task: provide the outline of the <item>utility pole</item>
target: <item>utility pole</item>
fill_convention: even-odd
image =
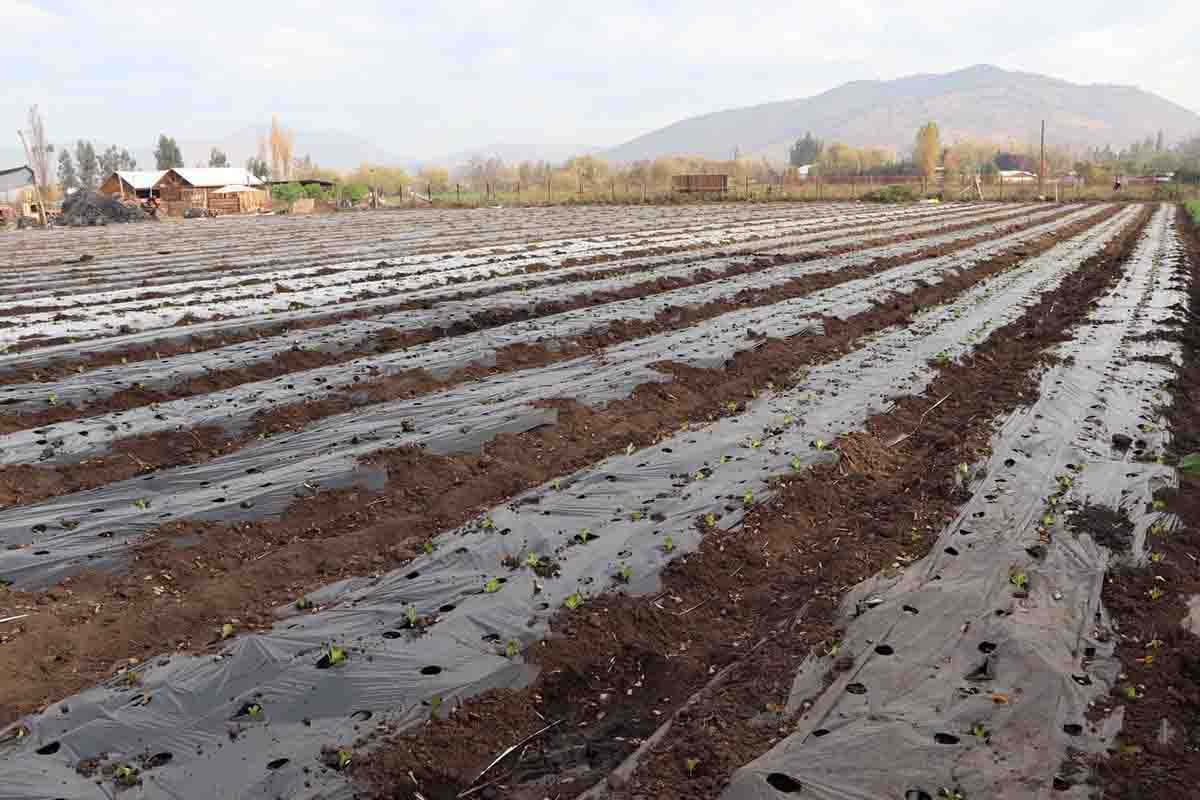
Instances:
[[[1042,119],[1041,128],[1041,144],[1040,159],[1039,182],[1039,196],[1044,197],[1045,195],[1044,189],[1045,173],[1045,121]]]

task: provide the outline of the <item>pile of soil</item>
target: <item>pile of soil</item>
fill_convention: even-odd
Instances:
[[[63,224],[73,227],[144,221],[153,218],[135,204],[123,202],[114,197],[87,191],[77,191],[64,199],[61,219]]]

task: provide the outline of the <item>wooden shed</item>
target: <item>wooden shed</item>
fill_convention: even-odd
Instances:
[[[209,210],[215,213],[236,213],[220,209],[233,207],[230,197],[234,192],[229,191],[231,187],[246,187],[257,190],[265,197],[263,182],[247,170],[240,168],[174,168],[166,171],[155,185],[166,208],[168,215],[181,216],[187,209],[196,208]],[[232,198],[238,202],[240,212],[240,199]]]
[[[123,199],[148,199],[159,196],[155,186],[164,175],[165,171],[118,171],[111,174],[102,182],[97,191],[101,194],[119,197]]]
[[[672,186],[675,192],[690,193],[724,193],[728,191],[729,179],[728,174],[684,174],[672,176]]]

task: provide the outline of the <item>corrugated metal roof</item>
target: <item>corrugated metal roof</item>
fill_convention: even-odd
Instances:
[[[255,176],[244,168],[234,167],[224,168],[175,168],[175,172],[192,186],[205,188],[238,185],[258,186],[263,183]]]
[[[165,169],[159,171],[119,171],[116,173],[119,178],[127,183],[136,190],[150,190],[165,173]]]

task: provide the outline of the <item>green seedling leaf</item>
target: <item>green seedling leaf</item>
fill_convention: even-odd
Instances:
[[[347,654],[343,648],[331,644],[323,650],[323,658],[331,668],[345,663],[347,659]]]
[[[642,517],[642,513],[639,511],[633,511],[630,516],[631,520],[635,522],[640,521]]]
[[[553,491],[561,491],[561,483],[560,479],[556,479],[551,483]]]
[[[694,773],[695,769],[696,769],[700,762],[697,758],[689,758],[685,760],[685,764],[686,768],[689,773]]]
[[[227,639],[232,636],[234,632],[234,625],[230,623],[226,623],[222,626],[220,639]]]
[[[1010,583],[1020,590],[1026,590],[1028,583],[1028,579],[1025,573],[1021,571],[1016,571],[1010,574]]]
[[[49,405],[53,406],[57,405],[57,398],[55,394],[51,393],[47,397],[47,401]]]
[[[631,569],[627,564],[623,564],[617,572],[617,577],[623,582],[628,583],[631,576]]]
[[[798,472],[803,469],[803,463],[800,458],[797,456],[791,459],[790,464],[792,470]]]
[[[818,451],[822,451],[826,449],[826,443],[822,440],[819,439],[814,442],[814,446]]]
[[[747,490],[742,498],[744,506],[748,507],[753,505],[754,501],[754,497],[751,490]]]
[[[581,544],[586,544],[597,537],[589,531],[591,529],[585,528],[575,535],[574,540]]]
[[[147,510],[150,506],[149,501],[143,498],[138,498],[140,499],[135,500],[133,504],[135,508],[143,511]]]
[[[531,568],[536,568],[541,565],[541,561],[538,555],[534,553],[529,553],[524,561],[525,565]]]
[[[313,605],[311,601],[305,597],[300,597],[295,602],[295,608],[298,610],[306,610],[311,609]]]
[[[1151,601],[1156,601],[1160,599],[1164,596],[1164,592],[1157,587],[1154,587],[1148,591],[1147,595]]]
[[[1042,524],[1046,527],[1050,527],[1054,525],[1055,519],[1054,515],[1051,513],[1046,513],[1042,518]]]
[[[1157,499],[1153,501],[1152,506],[1153,510],[1158,511],[1164,511],[1166,508],[1166,502],[1162,500],[1157,500]]]
[[[428,555],[433,553],[435,548],[432,541],[428,541],[424,543],[423,548],[424,553]]]
[[[726,406],[727,410],[731,413],[735,413],[738,409],[738,404],[734,401],[727,401]]]
[[[664,540],[662,544],[662,548],[665,552],[670,553],[675,549],[675,545],[671,536],[667,536]]]
[[[1126,699],[1133,701],[1139,699],[1140,695],[1136,687],[1132,685],[1127,685],[1124,690],[1123,693]]]
[[[485,530],[493,530],[495,527],[494,521],[489,517],[485,517],[482,522],[481,527]]]
[[[720,462],[722,465],[728,463],[732,460],[730,456],[726,455],[722,455],[720,458]]]
[[[705,527],[712,528],[716,527],[717,519],[715,515],[711,513],[705,515],[704,519]]]
[[[498,592],[501,585],[497,578],[491,578],[485,583],[484,592],[489,594]]]
[[[408,627],[413,628],[417,626],[418,617],[414,606],[409,606],[406,610],[405,617]]]
[[[257,720],[263,716],[263,707],[259,704],[253,704],[246,708],[246,714],[250,719]]]
[[[752,449],[757,449],[762,447],[762,441],[757,439],[751,439],[748,446]]]
[[[137,784],[137,771],[132,767],[128,765],[121,765],[115,770],[114,777],[116,783],[123,786],[131,787]]]
[[[506,657],[510,659],[515,658],[518,652],[518,646],[516,640],[509,640],[506,646],[505,653]]]
[[[338,770],[344,770],[349,767],[352,761],[352,755],[348,752],[344,750],[338,750],[337,752]]]
[[[1200,453],[1194,453],[1183,457],[1179,462],[1177,469],[1185,474],[1191,475],[1200,474]]]
[[[565,600],[563,605],[569,610],[575,610],[582,604],[583,600],[582,596],[578,592],[570,594]]]
[[[629,443],[626,448],[625,452],[627,456],[632,455],[635,451],[635,447],[633,443]]]

